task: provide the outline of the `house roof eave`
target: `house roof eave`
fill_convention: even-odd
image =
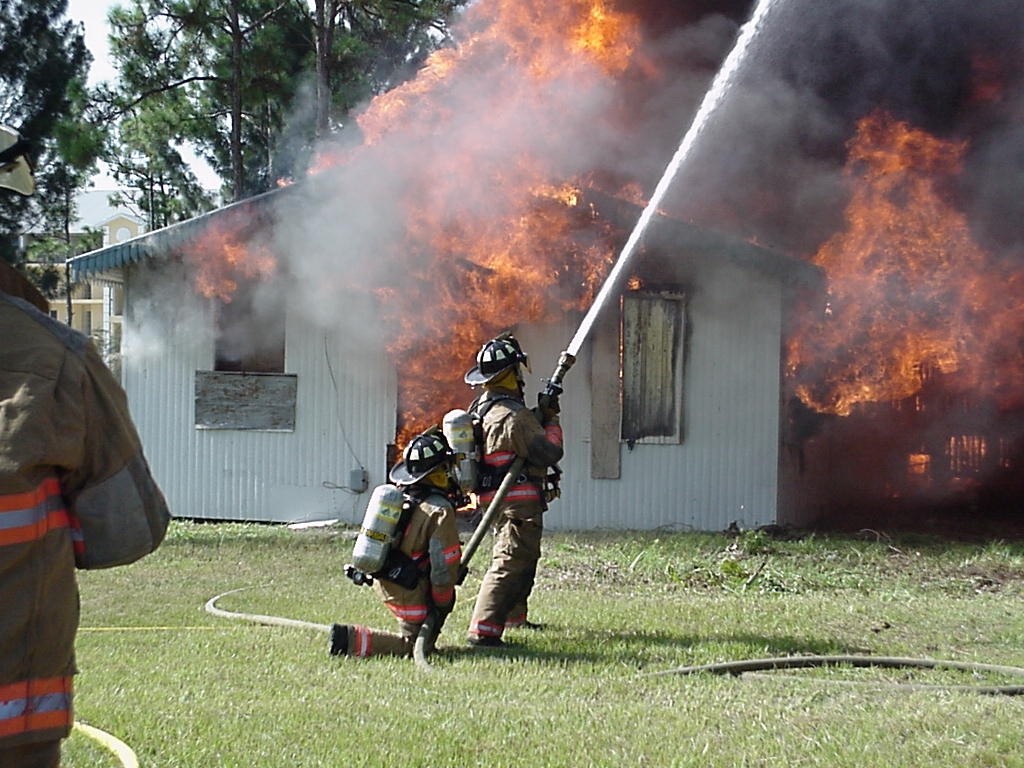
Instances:
[[[682,248],[691,259],[714,260],[724,257],[728,262],[742,269],[772,276],[788,286],[813,288],[822,285],[823,273],[819,267],[801,259],[795,258],[776,249],[749,241],[725,232],[695,224],[660,213],[651,220],[643,242],[654,251],[648,258],[657,253],[674,252]],[[586,198],[595,205],[600,214],[619,226],[628,227],[635,225],[643,210],[641,206],[601,192],[588,191]]]
[[[98,273],[115,271],[151,258],[164,258],[170,253],[186,244],[205,231],[214,219],[228,211],[245,211],[249,208],[254,216],[263,211],[269,198],[285,192],[287,187],[269,191],[207,212],[195,217],[144,233],[123,242],[106,246],[71,258],[67,260],[73,282],[87,279]]]

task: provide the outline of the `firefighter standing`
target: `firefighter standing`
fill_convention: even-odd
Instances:
[[[160,544],[170,518],[166,504],[148,469],[124,393],[88,339],[36,309],[47,304],[20,276],[0,259],[0,441],[0,765],[4,768],[51,768],[60,764],[60,743],[72,727],[72,678],[75,671],[74,642],[80,615],[75,568],[107,567],[136,560]],[[0,126],[0,186],[30,195],[35,187],[19,134]]]
[[[473,646],[502,646],[504,629],[525,623],[528,596],[532,590],[541,553],[543,514],[547,507],[544,488],[547,469],[560,461],[563,452],[557,395],[544,398],[536,413],[525,406],[522,367],[528,367],[528,358],[513,335],[505,334],[483,345],[476,358],[477,364],[465,374],[465,382],[483,390],[468,408],[483,422],[483,474],[479,499],[481,506],[490,504],[505,472],[517,456],[526,458],[522,473],[509,488],[495,519],[491,565],[484,575],[472,616],[467,641]]]
[[[435,428],[416,436],[405,449],[402,460],[390,471],[389,480],[404,492],[406,501],[397,529],[401,540],[393,546],[383,569],[371,575],[378,594],[399,622],[399,633],[376,630],[364,626],[334,624],[330,630],[329,654],[362,657],[374,655],[411,656],[418,633],[431,611],[437,619],[429,651],[454,605],[461,550],[454,509],[450,495],[458,486],[454,475],[455,455],[441,431]]]

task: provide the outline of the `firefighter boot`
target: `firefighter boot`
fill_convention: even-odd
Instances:
[[[477,635],[470,633],[467,638],[467,645],[474,647],[483,647],[487,648],[494,647],[503,647],[506,645],[502,637]]]
[[[333,624],[330,631],[329,640],[329,651],[330,655],[335,656],[346,655],[349,643],[349,625]]]

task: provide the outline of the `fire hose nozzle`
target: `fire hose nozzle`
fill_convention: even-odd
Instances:
[[[562,351],[555,369],[545,389],[545,394],[552,395],[558,395],[562,393],[563,389],[561,385],[565,375],[575,362],[577,358],[567,351]]]

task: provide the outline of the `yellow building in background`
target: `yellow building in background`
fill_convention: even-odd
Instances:
[[[124,299],[121,283],[98,279],[91,279],[73,284],[69,298],[64,290],[59,297],[50,300],[50,312],[51,316],[92,338],[108,364],[115,372],[119,371]],[[111,205],[110,198],[117,190],[89,190],[80,193],[76,200],[77,217],[70,227],[70,252],[77,254],[98,247],[112,246],[139,236],[147,231],[144,219],[126,208]],[[96,244],[94,233],[99,233],[102,239]],[[93,242],[87,246],[91,234]],[[30,233],[25,244],[32,238]]]

